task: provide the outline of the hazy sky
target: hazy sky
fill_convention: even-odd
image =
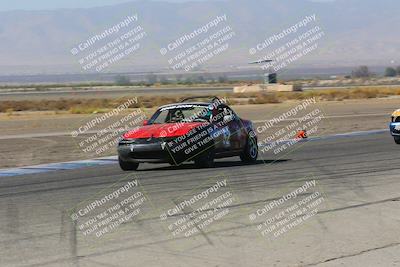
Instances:
[[[66,8],[76,8],[91,7],[109,5],[135,1],[136,0],[14,0],[10,1],[4,0],[0,2],[0,11],[13,10],[34,10]],[[202,0],[160,0],[159,1],[177,2],[198,1]],[[151,0],[140,0],[143,1],[153,1]],[[215,1],[217,0],[210,0]]]
[[[127,2],[131,2],[136,0],[14,0],[10,1],[6,0],[2,0],[0,3],[0,11],[15,10],[40,10],[47,9],[70,8],[80,8],[100,6],[117,4]],[[203,0],[159,0],[157,1],[177,2],[200,1],[205,1]],[[335,1],[333,0],[309,0],[312,1],[317,1],[321,2],[328,1]],[[206,0],[209,1],[222,1],[220,0]],[[151,0],[139,0],[142,1],[153,1]]]

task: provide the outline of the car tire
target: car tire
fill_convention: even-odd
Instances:
[[[258,148],[257,139],[249,136],[247,140],[246,145],[244,150],[240,156],[242,162],[247,163],[253,163],[257,161],[258,153]]]
[[[195,158],[194,160],[196,167],[201,168],[210,168],[214,167],[214,162],[215,156],[214,149],[208,149],[200,155]]]
[[[396,144],[400,144],[400,136],[394,136],[394,140]]]
[[[125,161],[123,160],[119,157],[119,164],[121,169],[125,171],[130,171],[137,170],[139,166],[139,163]]]

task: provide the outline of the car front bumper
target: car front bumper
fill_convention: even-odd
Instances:
[[[163,147],[161,141],[156,143],[142,144],[127,143],[129,144],[119,144],[118,149],[118,153],[119,157],[125,161],[140,163],[148,162],[151,163],[172,163],[173,161],[168,151]]]
[[[400,136],[400,122],[392,122],[394,123],[390,123],[389,128],[390,128],[390,132],[392,136]]]

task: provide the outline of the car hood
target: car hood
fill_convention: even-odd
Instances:
[[[392,113],[393,118],[394,117],[396,117],[400,116],[400,109],[396,110]]]
[[[155,124],[143,126],[133,130],[126,132],[123,136],[124,139],[130,139],[147,138],[154,137],[152,138],[169,137],[173,137],[180,136],[184,135],[194,128],[205,123],[197,122],[192,122],[190,123],[175,123],[159,124]]]

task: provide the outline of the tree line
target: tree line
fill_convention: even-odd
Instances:
[[[352,71],[351,76],[354,78],[366,78],[371,77],[376,75],[370,71],[368,67],[369,66],[360,66]],[[393,67],[387,67],[384,72],[384,76],[387,77],[393,77],[400,76],[400,66],[399,66],[395,68]]]

